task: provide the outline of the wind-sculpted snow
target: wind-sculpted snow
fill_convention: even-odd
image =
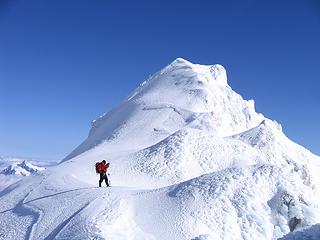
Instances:
[[[156,239],[189,240],[244,240],[292,239],[303,236],[314,238],[320,218],[319,192],[320,180],[320,158],[302,147],[289,140],[283,132],[281,125],[255,112],[253,100],[245,100],[228,86],[226,71],[221,65],[202,66],[180,59],[176,60],[141,84],[118,106],[93,122],[88,138],[57,166],[50,167],[34,176],[24,178],[0,191],[0,239],[75,239],[152,240]],[[97,188],[98,180],[94,167],[95,163],[104,159],[111,163],[109,170],[112,188]]]
[[[306,187],[297,173],[293,173],[288,169],[283,169],[268,165],[254,165],[253,167],[239,168],[229,168],[225,170],[210,174],[205,175],[177,185],[169,191],[168,196],[173,198],[177,206],[180,206],[179,214],[181,215],[182,225],[189,225],[184,228],[190,231],[184,238],[185,240],[197,235],[196,229],[201,229],[198,234],[208,233],[212,239],[274,239],[289,231],[289,223],[292,218],[296,217],[301,220],[298,227],[307,226],[319,221],[319,211],[312,202],[315,196],[311,187]],[[263,187],[256,191],[259,186]]]
[[[306,184],[310,184],[311,171],[313,171],[313,177],[317,174],[314,168],[309,166],[317,160],[314,155],[287,139],[278,124],[266,119],[262,123],[255,127],[242,133],[228,137],[221,137],[216,135],[215,131],[207,127],[197,128],[196,125],[189,125],[160,142],[137,153],[130,162],[135,164],[132,168],[136,171],[140,172],[150,179],[147,184],[154,186],[164,186],[176,183],[208,173],[233,167],[246,166],[257,164],[268,164],[280,167],[287,167],[294,168],[302,177]],[[200,115],[197,120],[201,119]]]

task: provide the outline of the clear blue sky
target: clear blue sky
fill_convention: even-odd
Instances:
[[[155,1],[81,0],[0,0],[0,155],[7,155],[50,160],[63,158],[87,136],[91,120],[115,107],[124,97],[151,74],[157,71],[177,57],[182,57],[195,63],[210,64],[219,63],[225,66],[228,72],[229,84],[246,99],[255,99],[257,110],[266,116],[281,123],[285,132],[290,138],[314,152],[320,154],[320,107],[320,3],[316,0],[273,0],[179,1],[169,0]]]

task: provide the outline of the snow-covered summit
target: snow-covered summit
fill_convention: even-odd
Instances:
[[[227,74],[225,69],[222,65],[218,64],[210,65],[206,65],[194,64],[182,58],[177,58],[170,64],[169,64],[167,68],[174,68],[174,69],[182,67],[190,67],[193,71],[205,76],[208,80],[212,81],[212,83],[225,85],[225,87],[228,83],[227,82]]]
[[[34,174],[40,171],[42,171],[46,168],[36,166],[25,160],[21,161],[23,162],[17,162],[13,163],[1,171],[0,173],[6,175],[11,175],[24,176],[28,176],[32,174]]]
[[[118,106],[115,109],[93,121],[88,138],[65,159],[69,159],[86,151],[104,142],[113,143],[117,142],[117,146],[121,146],[127,150],[139,149],[148,147],[164,139],[185,126],[192,125],[196,128],[205,126],[212,129],[218,135],[226,136],[235,134],[246,130],[255,126],[263,120],[263,116],[255,112],[253,100],[246,101],[240,95],[233,91],[227,83],[227,79],[226,70],[220,65],[205,65],[193,64],[181,58],[178,58],[144,82],[136,89]],[[137,137],[140,141],[134,141]]]

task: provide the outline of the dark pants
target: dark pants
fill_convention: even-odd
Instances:
[[[107,175],[106,173],[100,173],[99,187],[101,187],[101,183],[102,183],[104,179],[107,186],[108,187],[109,187]]]

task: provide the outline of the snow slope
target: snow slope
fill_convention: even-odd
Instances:
[[[203,66],[178,58],[144,82],[113,110],[93,121],[89,136],[57,166],[49,167],[35,176],[25,178],[0,192],[0,239],[170,239],[174,240],[233,239],[277,239],[293,231],[301,230],[320,223],[319,188],[320,179],[319,174],[320,158],[287,138],[279,124],[254,111],[254,100],[245,100],[228,86],[225,68],[220,65]],[[94,171],[94,163],[103,159],[110,162],[112,188],[97,188],[98,177]]]

